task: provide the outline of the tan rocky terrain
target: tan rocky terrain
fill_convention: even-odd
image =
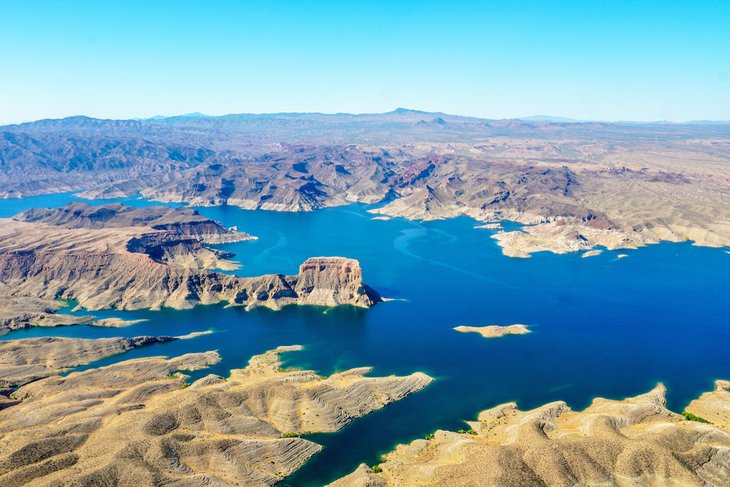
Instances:
[[[518,232],[500,232],[495,236],[507,255],[523,258],[537,251],[574,252],[600,245],[611,249],[635,247],[663,241],[689,241],[712,247],[730,246],[730,124],[581,123],[511,120],[490,120],[400,109],[384,114],[362,115],[284,114],[213,117],[177,117],[145,121],[98,120],[82,117],[37,122],[0,128],[0,198],[80,189],[87,198],[131,197],[139,194],[148,199],[204,205],[228,205],[278,211],[306,211],[353,202],[383,203],[376,215],[428,220],[467,215],[489,225],[509,219],[531,225]]]
[[[92,339],[49,337],[31,338],[15,340],[0,341],[0,388],[16,387],[39,379],[56,375],[80,365],[84,365],[106,357],[119,354],[138,347],[175,340],[175,337],[161,337],[141,336],[130,338],[106,338]]]
[[[460,332],[468,332],[477,333],[486,338],[496,338],[512,334],[519,335],[530,333],[530,331],[525,324],[514,324],[512,325],[503,326],[495,325],[489,325],[481,327],[467,326],[458,326],[453,329]]]
[[[730,484],[730,432],[727,421],[730,395],[723,380],[714,392],[701,395],[688,410],[708,415],[710,423],[687,419],[666,409],[664,387],[660,385],[646,394],[621,401],[597,399],[584,411],[573,411],[563,402],[551,403],[530,411],[519,411],[513,402],[480,412],[477,421],[469,421],[470,431],[459,433],[439,430],[430,438],[399,446],[385,456],[378,473],[363,465],[350,475],[330,484],[337,487],[426,485],[431,486],[496,486],[603,485],[631,486],[646,485],[722,486]]]
[[[77,211],[75,206],[62,209],[24,212],[15,220],[0,220],[0,294],[13,297],[30,297],[48,300],[59,298],[77,300],[80,306],[89,309],[188,308],[197,304],[224,303],[249,307],[264,306],[276,309],[288,304],[306,304],[330,306],[345,304],[368,307],[380,300],[377,293],[364,284],[359,263],[355,260],[336,257],[323,257],[308,259],[294,276],[274,275],[246,278],[214,272],[214,268],[231,268],[227,255],[204,246],[199,239],[210,232],[193,230],[194,236],[179,233],[189,231],[190,226],[166,222],[164,230],[146,226],[117,226],[113,217],[109,226],[81,218],[68,218]],[[81,211],[87,214],[96,214],[96,210],[82,205]],[[157,211],[145,208],[125,213]],[[124,224],[130,223],[125,215]]]
[[[181,371],[202,369],[220,360],[215,352],[190,354],[170,359],[157,357],[124,361],[109,366],[36,381],[17,390],[12,396],[15,403],[0,411],[0,485],[11,487],[25,485],[125,485],[145,486],[168,485],[272,485],[294,471],[321,449],[319,445],[298,436],[304,432],[335,432],[352,420],[426,387],[433,380],[421,372],[403,377],[364,377],[370,369],[362,368],[322,377],[310,371],[282,369],[278,354],[300,347],[281,347],[275,350],[252,358],[246,368],[232,371],[228,379],[211,374],[188,385]]]

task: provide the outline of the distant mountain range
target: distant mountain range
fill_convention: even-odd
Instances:
[[[232,114],[216,116],[195,112],[180,115],[168,116],[160,115],[148,118],[138,118],[126,120],[100,119],[84,116],[74,116],[58,119],[46,119],[30,122],[0,126],[0,130],[12,127],[28,127],[32,125],[40,127],[69,127],[88,128],[102,126],[108,128],[125,126],[130,127],[136,122],[141,123],[183,127],[190,126],[217,128],[230,128],[237,125],[249,125],[255,122],[262,124],[282,123],[341,124],[374,124],[383,123],[416,124],[420,127],[431,125],[444,126],[448,124],[457,124],[462,129],[468,127],[519,127],[530,128],[536,124],[542,126],[549,124],[562,125],[566,124],[617,125],[730,125],[730,121],[721,121],[701,120],[682,123],[659,121],[650,122],[585,120],[547,115],[537,115],[505,119],[492,119],[448,114],[441,112],[431,112],[402,108],[398,108],[392,111],[383,113],[366,113],[356,114],[348,113],[290,112],[254,114],[250,113]]]

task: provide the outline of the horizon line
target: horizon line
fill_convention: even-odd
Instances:
[[[493,118],[482,116],[457,114],[440,111],[429,111],[400,107],[384,112],[350,112],[342,111],[332,112],[310,111],[247,112],[226,113],[219,115],[211,115],[197,111],[170,115],[155,115],[146,117],[112,118],[79,114],[56,117],[50,117],[20,121],[6,122],[0,122],[0,127],[16,126],[48,121],[59,121],[78,118],[103,121],[128,121],[149,122],[177,118],[203,118],[218,119],[227,117],[244,116],[260,117],[273,116],[350,116],[357,117],[391,115],[401,113],[406,113],[453,117],[489,121],[514,121],[555,123],[578,124],[598,123],[613,124],[665,124],[674,125],[697,124],[725,124],[730,123],[730,119],[695,119],[676,121],[663,119],[643,120],[619,119],[612,120],[604,119],[581,119],[564,116],[537,114],[513,117]]]

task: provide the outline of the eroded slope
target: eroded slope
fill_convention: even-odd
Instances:
[[[271,485],[297,469],[322,447],[295,435],[307,432],[336,431],[352,420],[426,387],[432,379],[421,372],[403,377],[365,378],[368,369],[363,367],[323,378],[312,371],[282,370],[278,353],[299,349],[295,347],[282,347],[252,358],[247,368],[232,371],[228,378],[210,375],[196,381],[188,387],[180,370],[198,370],[220,360],[215,352],[191,354],[171,359],[157,357],[125,361],[106,367],[38,381],[23,387],[12,395],[19,403],[0,411],[0,484],[5,486],[38,485]]]

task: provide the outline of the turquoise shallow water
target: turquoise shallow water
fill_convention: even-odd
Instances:
[[[527,260],[504,258],[488,230],[473,230],[475,222],[467,218],[425,223],[401,220],[373,221],[360,204],[302,214],[252,212],[229,207],[199,208],[203,214],[258,236],[260,240],[220,246],[237,254],[243,276],[274,272],[295,273],[302,260],[314,255],[341,255],[360,259],[366,282],[394,301],[366,310],[347,308],[288,307],[279,312],[207,306],[185,311],[102,312],[95,315],[147,318],[147,322],[122,329],[107,329],[82,326],[15,331],[2,339],[46,335],[93,337],[150,334],[180,334],[208,329],[216,330],[212,335],[144,348],[98,362],[94,365],[140,356],[167,355],[218,349],[224,360],[204,373],[227,374],[229,369],[244,366],[249,356],[280,345],[303,344],[304,351],[286,354],[286,365],[311,368],[324,373],[370,364],[374,375],[405,374],[421,369],[438,379],[427,389],[356,421],[338,433],[311,436],[326,448],[281,485],[300,486],[321,485],[353,470],[361,462],[372,464],[396,444],[421,437],[437,428],[460,429],[481,410],[508,401],[517,401],[521,408],[531,408],[552,400],[564,400],[575,408],[584,408],[596,396],[620,398],[645,392],[661,381],[667,385],[669,407],[681,411],[692,398],[712,387],[715,378],[730,378],[730,362],[726,356],[730,341],[730,256],[722,249],[695,248],[689,244],[662,244],[626,252],[630,257],[617,260],[617,251],[590,258],[542,253]],[[528,323],[534,333],[492,340],[453,331],[453,326]],[[60,206],[71,198],[68,194],[0,201],[0,216],[8,216],[32,206]],[[129,204],[150,204],[137,199]]]

